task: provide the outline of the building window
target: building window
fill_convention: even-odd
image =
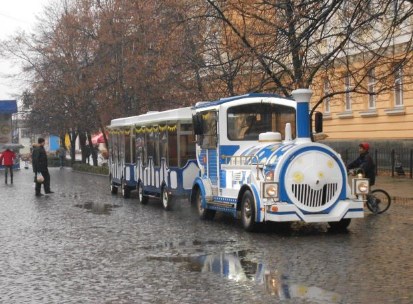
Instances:
[[[330,105],[331,97],[329,96],[324,98],[324,112],[326,113],[330,113]],[[328,79],[325,79],[324,82],[324,96],[328,96],[326,95],[330,94],[330,85]]]
[[[368,95],[369,93],[368,108],[371,109],[375,109],[376,107],[376,97],[375,86],[376,82],[375,73],[375,69],[373,68],[368,71]]]
[[[395,106],[398,107],[403,106],[403,82],[402,75],[403,77],[402,70],[402,66],[398,66],[395,72],[395,73],[394,94],[395,92]]]
[[[351,111],[351,82],[350,75],[346,75],[344,80],[345,84],[345,111]]]

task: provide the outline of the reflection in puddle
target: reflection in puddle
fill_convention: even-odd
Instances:
[[[281,299],[304,299],[314,301],[318,303],[339,303],[342,297],[337,293],[328,291],[314,286],[308,286],[301,284],[292,284],[288,283],[285,277],[276,270],[267,269],[263,264],[250,261],[246,258],[248,251],[245,250],[232,253],[222,253],[214,255],[204,255],[193,257],[176,256],[162,257],[156,256],[148,257],[149,260],[156,260],[183,263],[183,267],[187,270],[194,272],[211,272],[219,275],[233,281],[240,282],[253,282],[258,285],[263,285],[267,293]]]
[[[100,203],[88,201],[89,202],[87,202],[80,204],[76,204],[75,207],[76,207],[88,210],[86,211],[95,214],[110,214],[113,208],[118,207],[118,206],[111,204]]]
[[[180,248],[181,249],[184,247],[192,248],[197,246],[212,245],[222,245],[236,242],[232,240],[219,241],[213,240],[201,241],[197,240],[193,240],[193,241],[167,242],[146,246],[142,246],[141,249],[153,250],[154,249],[176,249]]]

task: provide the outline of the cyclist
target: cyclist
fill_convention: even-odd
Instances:
[[[349,164],[348,163],[347,169],[361,169],[365,176],[369,181],[370,186],[373,186],[375,183],[375,165],[372,158],[369,153],[369,145],[366,141],[359,144],[359,157],[355,160]],[[373,213],[377,214],[379,211],[378,201],[375,199],[368,202],[371,205]],[[369,201],[369,194],[367,198]]]
[[[347,169],[352,169],[359,168],[364,172],[365,176],[365,177],[369,179],[370,186],[373,186],[375,183],[375,165],[373,160],[369,153],[369,150],[370,146],[367,142],[363,142],[359,144],[359,157],[349,164],[348,163]]]

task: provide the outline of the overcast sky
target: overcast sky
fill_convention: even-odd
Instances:
[[[0,5],[0,40],[8,39],[7,38],[17,31],[23,30],[30,33],[36,21],[36,16],[41,15],[44,7],[51,0],[1,0]],[[5,78],[4,75],[8,73],[12,73],[17,70],[12,66],[16,64],[5,61],[0,58],[0,100],[11,99],[16,99],[14,95],[19,94],[21,90],[15,81]]]

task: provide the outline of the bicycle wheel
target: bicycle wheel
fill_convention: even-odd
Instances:
[[[389,209],[391,203],[391,199],[389,194],[385,191],[381,189],[376,189],[372,191],[371,192],[367,201],[367,206],[370,211],[377,214],[380,214],[384,212]]]

